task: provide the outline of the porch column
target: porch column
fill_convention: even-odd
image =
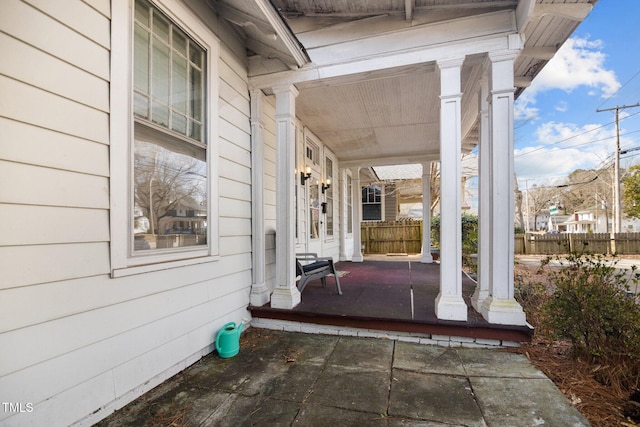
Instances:
[[[300,303],[301,298],[295,282],[295,218],[294,214],[295,188],[294,184],[295,174],[295,99],[298,94],[297,90],[292,84],[273,88],[276,98],[276,110],[275,114],[276,130],[276,221],[276,286],[271,298],[271,306],[275,308],[290,309]]]
[[[353,249],[352,262],[363,262],[364,257],[363,256],[361,246],[361,209],[362,191],[360,181],[360,167],[351,168],[352,174],[352,211],[353,225],[352,223]]]
[[[422,255],[421,258],[421,263],[433,263],[433,258],[431,253],[430,236],[430,225],[431,219],[430,202],[431,196],[430,194],[431,162],[422,162],[422,183],[423,217]]]
[[[255,306],[261,306],[269,302],[270,293],[265,280],[265,236],[264,213],[264,132],[263,109],[264,95],[261,90],[252,90],[250,94],[251,100],[251,149],[252,156],[251,160],[252,170],[252,282],[250,297],[250,303]]]
[[[347,225],[348,218],[347,209],[348,206],[347,201],[347,190],[348,192],[347,183],[347,170],[344,168],[339,168],[339,189],[338,193],[340,198],[340,212],[339,216],[340,220],[339,237],[340,246],[339,257],[340,262],[348,260],[348,257],[346,249]]]
[[[464,58],[436,62],[440,71],[441,87],[440,132],[441,219],[440,232],[440,292],[435,302],[435,311],[438,319],[467,321],[467,307],[462,297],[462,263],[461,226],[461,114],[461,69]]]
[[[479,140],[478,161],[479,177],[478,234],[478,264],[477,285],[471,300],[472,305],[479,313],[483,302],[489,296],[490,262],[491,258],[490,243],[490,178],[491,174],[490,161],[490,149],[489,108],[489,98],[488,77],[483,77],[480,82],[479,101]]]
[[[515,56],[515,51],[489,52],[489,58],[491,62],[489,84],[491,93],[490,116],[491,153],[490,158],[490,204],[491,208],[490,219],[490,247],[489,296],[481,305],[481,313],[488,322],[497,324],[526,325],[526,318],[523,310],[514,297],[514,239],[513,150],[514,90],[513,67]]]

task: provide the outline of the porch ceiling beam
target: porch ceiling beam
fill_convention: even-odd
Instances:
[[[519,87],[524,88],[529,87],[533,79],[529,76],[517,76],[515,77],[514,78],[514,83],[515,87]]]
[[[521,55],[537,59],[546,60],[550,60],[554,56],[558,49],[554,46],[538,46],[536,47],[526,47],[521,50],[520,55]]]
[[[358,159],[354,160],[340,161],[340,167],[346,168],[357,167],[394,166],[392,165],[415,164],[431,161],[438,161],[440,156],[436,153],[431,154],[425,154],[410,156],[405,156],[366,158]]]
[[[313,63],[319,65],[326,65],[369,58],[375,56],[385,56],[398,51],[398,46],[402,46],[406,50],[418,49],[430,46],[436,46],[453,41],[465,42],[484,37],[489,37],[499,34],[514,34],[516,30],[513,10],[497,12],[426,24],[392,29],[384,27],[388,24],[383,20],[367,26],[356,25],[350,30],[345,30],[340,33],[340,40],[325,40],[325,37],[313,37],[306,34],[301,38]],[[453,51],[449,56],[457,54]]]
[[[509,37],[504,33],[491,36],[478,38],[470,40],[463,40],[401,51],[383,56],[376,56],[334,64],[320,65],[311,64],[301,69],[254,76],[250,77],[249,83],[252,88],[261,89],[270,95],[272,86],[284,83],[295,84],[371,72],[426,63],[432,63],[438,59],[449,57],[454,52],[459,56],[464,56],[478,54],[496,50],[509,49]]]
[[[592,3],[573,3],[569,4],[549,3],[539,3],[535,5],[534,14],[535,17],[541,17],[545,15],[551,15],[582,22],[589,14],[593,7]]]

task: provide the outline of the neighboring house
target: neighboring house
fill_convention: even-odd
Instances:
[[[594,212],[587,210],[580,211],[575,211],[563,224],[567,232],[574,233],[581,233],[596,232],[597,228],[597,223],[596,218]]]
[[[0,40],[4,57],[0,63],[0,212],[3,217],[0,250],[0,382],[3,402],[13,403],[0,413],[0,424],[9,426],[93,424],[213,350],[213,335],[227,322],[249,320],[248,304],[290,309],[302,298],[295,285],[295,251],[315,252],[341,260],[362,261],[360,234],[361,168],[416,163],[423,165],[423,200],[428,200],[430,162],[440,162],[441,202],[440,292],[435,305],[438,319],[463,322],[468,318],[461,285],[461,155],[479,147],[480,276],[473,304],[491,324],[526,325],[525,315],[513,296],[513,102],[590,11],[595,0],[518,0],[315,1],[311,0],[69,0],[65,1],[7,0],[0,3]],[[424,227],[425,248],[429,249],[429,227]],[[422,261],[432,261],[426,250]]]
[[[549,221],[551,216],[548,209],[538,211],[535,216],[535,220],[534,227],[530,227],[530,230],[533,231],[550,230],[549,229],[550,222]]]
[[[567,232],[578,233],[586,233],[590,232],[599,233],[605,233],[613,231],[612,219],[604,209],[589,209],[585,210],[577,211],[567,219],[563,224]],[[622,216],[621,233],[640,232],[640,219],[636,218],[629,218]]]

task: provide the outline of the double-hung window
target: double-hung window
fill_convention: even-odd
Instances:
[[[362,220],[382,220],[382,187],[379,185],[373,185],[362,188]]]
[[[201,261],[217,253],[217,210],[212,202],[216,192],[213,162],[215,158],[215,143],[211,129],[216,116],[218,41],[184,5],[174,4],[171,10],[164,10],[149,0],[132,0],[133,9],[114,7],[114,38],[118,38],[119,23],[124,28],[124,16],[128,18],[129,54],[125,59],[115,56],[121,46],[114,42],[112,56],[112,190],[112,272],[142,265],[144,270],[170,267],[166,263],[177,262],[176,266]],[[126,69],[127,78],[121,81],[118,72]],[[127,115],[121,113],[117,106],[126,107]]]

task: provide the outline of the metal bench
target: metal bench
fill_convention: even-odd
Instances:
[[[334,276],[337,290],[339,295],[342,295],[337,271],[331,257],[318,257],[316,253],[298,253],[296,256],[296,273],[300,278],[297,287],[300,292],[302,292],[307,283],[320,277],[323,287],[326,287],[326,277],[331,274]]]

